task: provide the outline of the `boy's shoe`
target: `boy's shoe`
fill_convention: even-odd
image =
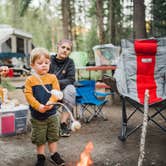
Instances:
[[[65,166],[65,161],[61,158],[59,153],[55,152],[57,153],[55,153],[50,157],[50,161],[54,164],[60,166]]]
[[[37,157],[37,162],[35,166],[44,166],[45,165],[45,161],[46,159],[44,155],[40,154],[38,154]]]
[[[70,134],[70,130],[68,128],[66,123],[62,123],[61,125],[60,134],[61,137],[68,137],[72,134]]]

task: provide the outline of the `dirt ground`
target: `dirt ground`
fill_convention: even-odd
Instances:
[[[63,156],[66,161],[67,166],[76,166],[76,162],[79,162],[80,154],[89,141],[93,142],[94,148],[91,154],[94,166],[137,166],[139,153],[140,134],[141,134],[140,130],[135,133],[128,138],[126,142],[121,142],[118,137],[120,131],[121,123],[121,106],[120,101],[118,96],[115,96],[114,102],[110,99],[109,101],[103,109],[108,119],[107,121],[104,121],[100,118],[95,118],[89,124],[82,123],[82,128],[77,132],[72,133],[70,137],[66,138],[61,138],[59,142],[59,151]],[[26,132],[28,133],[15,136],[7,137],[0,138],[0,166],[32,166],[36,163],[35,146],[31,144],[30,136],[30,132]],[[143,166],[166,166],[166,134],[153,125],[148,125],[148,130],[146,138],[145,155]],[[20,103],[26,103],[25,99],[21,90],[16,90],[10,93],[10,97],[19,99]],[[13,81],[13,85],[17,85],[18,86],[23,85],[23,81]],[[47,160],[46,166],[52,166],[52,164]],[[48,149],[45,155],[49,156]]]

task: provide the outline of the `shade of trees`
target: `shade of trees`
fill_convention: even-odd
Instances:
[[[164,0],[152,0],[152,6],[151,11],[152,15],[152,19],[150,23],[151,23],[151,34],[154,36],[166,36],[166,1]]]
[[[4,0],[0,2],[0,15],[1,13],[0,22],[2,24],[9,24],[13,26],[27,31],[32,33],[35,46],[42,46],[47,48],[51,51],[55,51],[56,47],[55,43],[63,37],[68,38],[74,41],[74,46],[76,50],[92,52],[92,47],[97,44],[111,43],[119,45],[122,38],[142,38],[154,36],[164,36],[166,33],[166,17],[165,9],[166,5],[165,0],[149,0],[149,4],[151,11],[150,15],[149,20],[146,20],[146,11],[147,9],[143,0],[91,0],[90,2],[87,0],[38,0],[38,5],[34,5],[36,0]],[[146,28],[148,23],[148,29]]]

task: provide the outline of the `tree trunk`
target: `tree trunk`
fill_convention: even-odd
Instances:
[[[108,24],[109,28],[108,26],[109,33],[108,33],[110,37],[109,38],[109,42],[112,42],[113,35],[112,31],[112,27],[113,21],[112,22],[113,18],[113,7],[112,0],[109,0],[109,17]]]
[[[115,18],[115,11],[116,9],[114,7],[115,2],[114,1],[116,0],[112,0],[112,20],[111,18],[112,23],[111,28],[111,35],[112,33],[111,39],[111,43],[115,44],[115,39],[116,41],[115,37],[116,39],[116,28],[115,28],[117,25]],[[110,1],[111,1],[111,0],[110,0]]]
[[[52,22],[51,31],[51,49],[53,53],[55,50],[55,27],[53,23]]]
[[[145,21],[145,9],[144,0],[133,0],[134,4],[134,11],[133,16],[134,14],[133,21],[133,36],[134,40],[136,38],[146,38],[146,34]]]
[[[70,0],[70,4],[69,9],[70,13],[69,11],[69,27],[70,25],[69,30],[69,37],[70,35],[69,39],[71,39],[73,41],[75,38],[75,33],[74,35],[73,30],[75,26],[75,7],[74,9],[75,0]]]
[[[62,0],[61,2],[62,16],[62,20],[63,30],[64,38],[68,39],[69,37],[69,14],[70,16],[69,12],[68,8],[69,8],[70,1],[68,0]]]
[[[101,0],[96,0],[96,10],[97,20],[99,31],[99,42],[100,44],[104,44],[105,40],[104,32],[104,28],[103,15],[104,12],[102,11],[104,10],[103,7],[103,1]]]

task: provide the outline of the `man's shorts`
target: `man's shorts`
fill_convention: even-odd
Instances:
[[[31,137],[32,143],[37,145],[37,146],[45,144],[46,142],[50,142],[49,143],[58,141],[59,137],[59,120],[57,115],[53,115],[49,117],[45,120],[37,120],[33,118],[31,119],[32,127],[32,135]]]

